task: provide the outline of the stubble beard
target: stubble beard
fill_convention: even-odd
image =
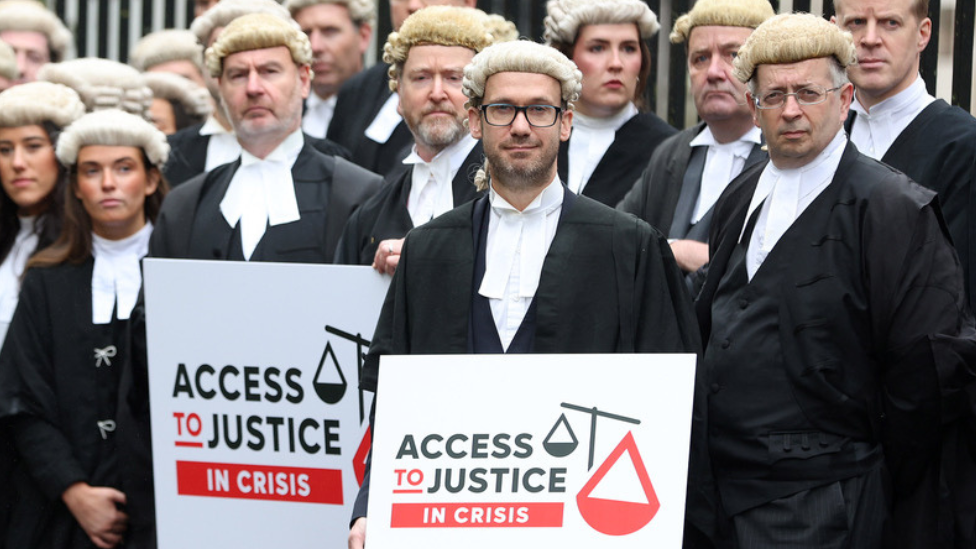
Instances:
[[[559,146],[552,148],[546,148],[538,158],[527,163],[517,164],[507,162],[500,154],[492,154],[486,149],[485,153],[489,164],[493,183],[514,191],[522,191],[544,187],[550,183],[552,178],[552,168],[556,160]]]

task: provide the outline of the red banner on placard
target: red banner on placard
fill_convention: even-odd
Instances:
[[[178,494],[183,495],[282,501],[342,505],[343,501],[342,471],[335,469],[320,469],[257,465],[177,461]]]
[[[564,504],[560,502],[548,502],[544,503],[404,503],[392,505],[391,528],[443,528],[526,527],[561,527],[563,523],[563,512]]]

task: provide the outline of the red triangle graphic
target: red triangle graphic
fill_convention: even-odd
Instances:
[[[595,530],[608,535],[627,535],[638,531],[649,523],[660,509],[660,504],[637,447],[632,432],[628,433],[600,466],[577,495],[577,504],[582,517]],[[589,497],[591,493],[608,472],[618,461],[625,452],[629,453],[631,461],[635,469],[647,499],[647,503],[628,502]]]
[[[361,442],[353,458],[353,467],[357,482],[361,486],[365,477],[366,467],[366,463],[371,444],[371,431],[369,427],[367,427]]]

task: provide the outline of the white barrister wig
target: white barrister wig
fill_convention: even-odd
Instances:
[[[188,30],[172,29],[167,29],[145,35],[136,45],[129,57],[129,64],[142,73],[157,65],[173,61],[190,61],[203,73],[203,47],[198,43],[195,35]]]
[[[92,145],[115,146],[130,146],[142,149],[153,166],[162,167],[166,162],[170,149],[166,136],[151,123],[141,117],[116,109],[109,109],[86,114],[66,128],[58,140],[56,151],[59,161],[65,166],[70,167],[75,165],[81,148]]]
[[[217,40],[206,51],[206,65],[212,77],[217,78],[222,74],[223,61],[227,56],[239,52],[284,46],[289,49],[293,61],[299,65],[309,65],[312,60],[312,52],[310,42],[306,34],[300,30],[294,21],[287,22],[275,16],[263,13],[256,13],[242,16],[231,22],[220,34]]]
[[[59,128],[64,128],[85,114],[85,107],[80,97],[73,89],[60,84],[38,81],[11,87],[0,94],[0,127],[10,128],[33,125],[41,125],[48,122]]]
[[[0,40],[0,77],[10,80],[15,80],[19,74],[19,70],[16,61],[16,55],[11,46]]]
[[[488,78],[497,73],[512,72],[543,74],[555,79],[560,85],[562,99],[569,109],[573,109],[573,102],[577,100],[582,86],[582,74],[573,62],[555,48],[524,40],[497,43],[486,48],[475,56],[465,68],[462,88],[465,95],[470,98],[465,107],[479,107],[482,103]],[[475,176],[474,182],[478,190],[486,190],[490,184],[488,162],[487,158]]]
[[[574,101],[578,99],[581,90],[582,74],[574,63],[556,49],[525,40],[496,43],[488,47],[476,55],[464,69],[463,92],[469,98],[468,105],[476,107],[481,105],[487,79],[492,75],[502,72],[513,72],[532,73],[548,75],[560,83],[562,100],[572,109]]]
[[[412,46],[433,45],[452,47],[465,47],[477,53],[493,43],[493,38],[486,27],[484,13],[470,8],[450,6],[431,6],[417,11],[404,21],[399,31],[391,32],[384,47],[383,61],[390,64],[389,74],[390,78],[389,85],[391,90],[396,91],[398,78]]]
[[[284,5],[293,17],[302,9],[313,6],[323,4],[335,4],[346,7],[353,22],[357,24],[368,23],[372,22],[375,17],[376,5],[374,0],[285,0]]]
[[[200,118],[205,118],[211,114],[212,110],[211,96],[207,89],[179,75],[165,72],[150,72],[144,74],[146,84],[152,91],[154,98],[162,99],[180,104],[188,115]]]
[[[856,49],[851,34],[821,17],[806,13],[778,14],[758,26],[739,50],[738,54],[734,61],[734,76],[744,84],[752,79],[757,66],[763,64],[789,64],[817,58],[833,57],[843,69],[856,62]]]
[[[297,27],[288,10],[277,2],[273,0],[221,0],[220,2],[195,19],[190,26],[190,30],[196,37],[198,42],[205,47],[209,44],[211,35],[215,29],[225,27],[238,18],[245,15],[257,13],[264,13],[273,15],[285,21],[289,21]]]
[[[51,54],[51,61],[56,62],[62,61],[73,56],[73,35],[56,15],[43,4],[35,0],[6,0],[0,3],[0,31],[29,31],[38,32],[46,36]]]
[[[678,18],[675,22],[669,38],[672,43],[680,43],[688,40],[691,32],[697,26],[722,26],[754,28],[775,15],[772,5],[766,0],[697,0],[692,10]]]
[[[544,38],[547,45],[571,45],[575,43],[580,27],[588,25],[633,23],[637,25],[641,39],[646,40],[656,34],[660,26],[657,17],[643,0],[550,0],[547,4],[547,15],[544,21]]]
[[[148,119],[152,98],[152,92],[146,85],[143,75],[131,66],[102,58],[87,57],[58,63],[50,63],[41,67],[38,73],[38,80],[63,84],[75,90],[83,100],[88,111],[107,109],[121,109]]]
[[[485,20],[485,26],[492,35],[495,43],[502,42],[513,41],[519,39],[519,32],[514,22],[507,20],[503,16],[496,14],[490,14],[477,10],[482,13]]]

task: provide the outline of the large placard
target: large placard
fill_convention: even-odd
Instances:
[[[381,357],[367,527],[367,548],[378,549],[413,547],[460,547],[471,548],[528,547],[681,548],[695,368],[695,355],[632,355],[531,355],[397,356]]]
[[[345,548],[351,509],[361,481],[369,446],[368,417],[372,395],[358,390],[362,358],[368,346],[389,280],[366,267],[146,259],[144,270],[158,540],[160,549],[227,547]]]

